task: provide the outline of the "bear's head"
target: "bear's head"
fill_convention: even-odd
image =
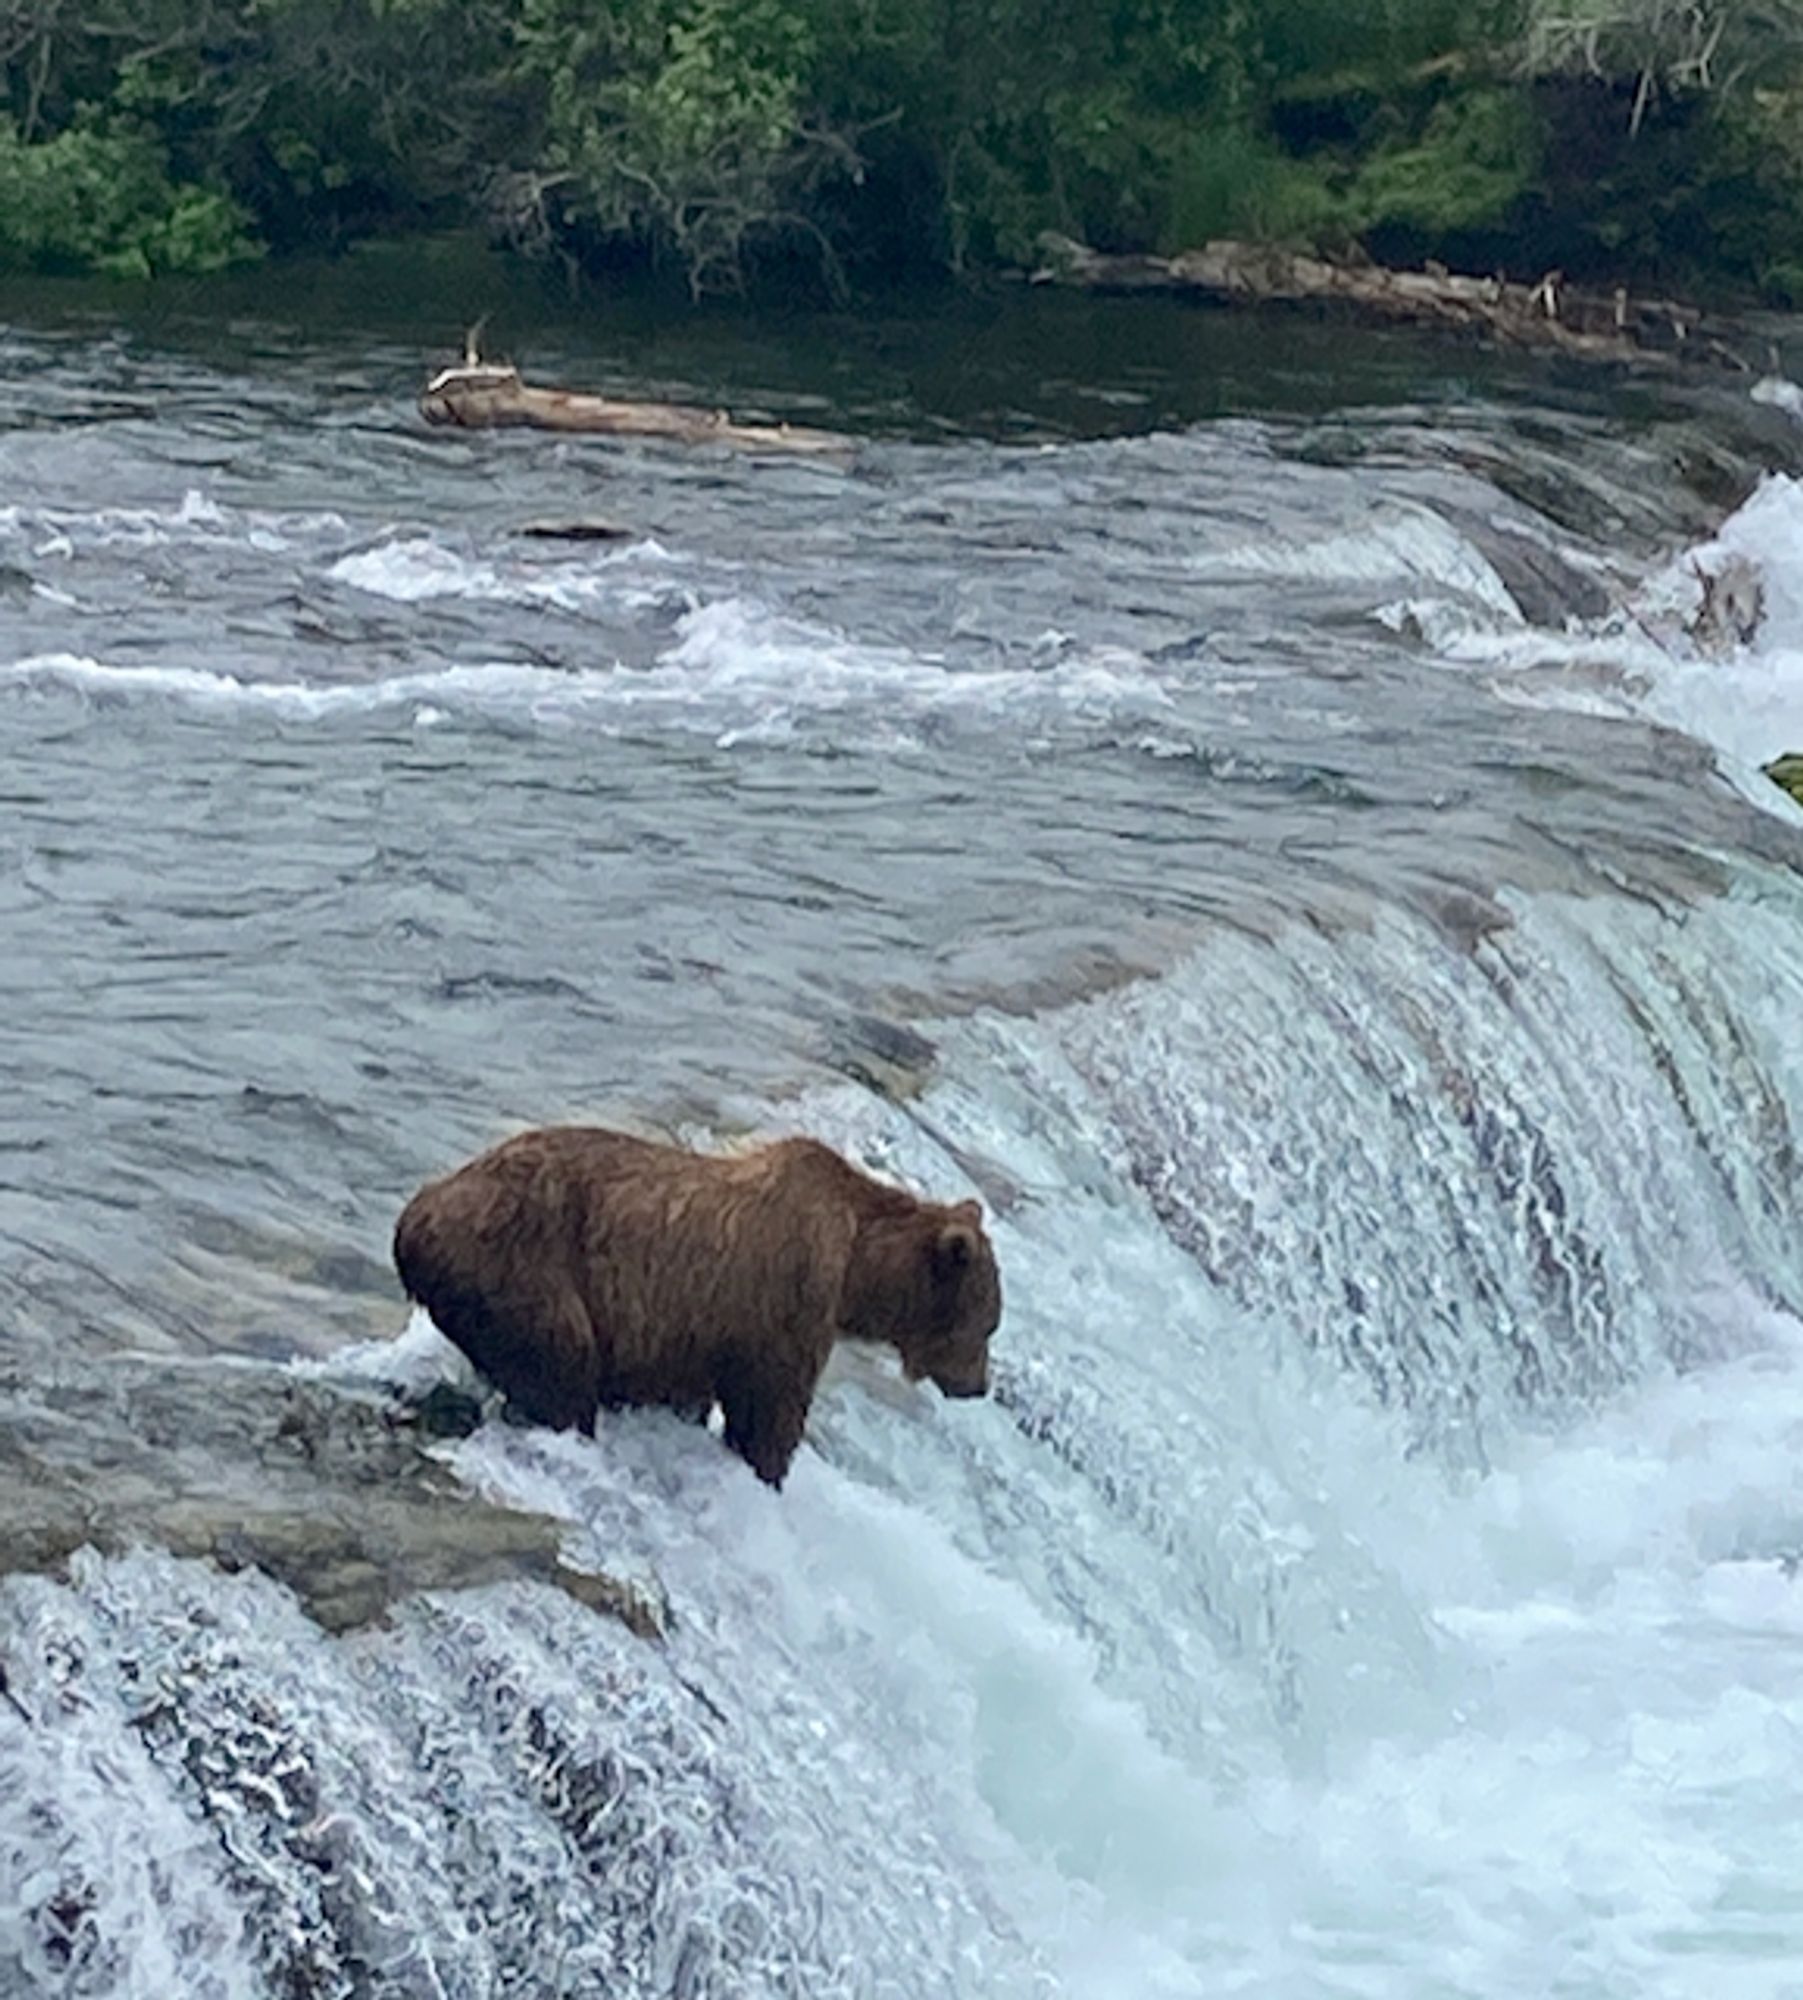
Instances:
[[[930,1379],[948,1396],[975,1397],[988,1392],[989,1342],[1001,1315],[1001,1289],[997,1261],[983,1225],[981,1205],[973,1200],[948,1206],[921,1202],[906,1214],[868,1218],[861,1226],[852,1252],[841,1303],[839,1331],[844,1338],[884,1342],[896,1347],[909,1380]]]

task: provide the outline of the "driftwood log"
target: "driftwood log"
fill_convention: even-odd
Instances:
[[[467,361],[442,370],[426,385],[418,404],[428,423],[475,428],[521,426],[581,434],[659,438],[690,445],[725,444],[743,449],[817,456],[845,455],[853,449],[853,440],[840,434],[781,423],[773,425],[739,424],[723,412],[676,404],[613,399],[587,393],[526,384],[511,365]]]
[[[1038,239],[1042,262],[1030,281],[1112,292],[1159,290],[1194,294],[1223,303],[1262,303],[1339,308],[1372,320],[1480,335],[1507,345],[1546,349],[1589,360],[1696,364],[1739,372],[1754,372],[1755,339],[1749,330],[1676,301],[1633,298],[1625,287],[1606,292],[1566,285],[1560,272],[1550,272],[1533,284],[1456,274],[1434,264],[1420,270],[1393,270],[1367,262],[1336,262],[1236,240],[1219,240],[1170,257],[1104,254],[1069,238],[1050,232]]]

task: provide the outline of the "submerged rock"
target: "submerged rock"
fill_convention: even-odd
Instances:
[[[529,538],[577,541],[613,541],[629,538],[633,531],[625,525],[599,517],[535,518],[522,524],[517,532]]]
[[[834,1068],[892,1103],[907,1103],[918,1098],[938,1068],[939,1054],[932,1042],[911,1027],[872,1013],[859,1012],[832,1024],[826,1053]]]
[[[1601,619],[1612,609],[1611,594],[1599,576],[1580,568],[1565,553],[1530,534],[1479,510],[1447,506],[1441,511],[1485,559],[1527,623],[1556,631],[1572,621]],[[1479,467],[1482,476],[1495,476],[1492,466]]]
[[[1729,555],[1711,568],[1694,565],[1701,593],[1699,605],[1690,625],[1692,636],[1704,650],[1721,651],[1749,644],[1756,637],[1764,618],[1764,584],[1756,565],[1741,555]]]
[[[438,1382],[407,1407],[407,1419],[422,1436],[453,1439],[469,1436],[479,1427],[485,1412],[485,1399],[473,1390],[447,1382]]]
[[[16,1369],[0,1373],[0,1569],[61,1573],[71,1554],[88,1545],[110,1555],[148,1544],[234,1571],[254,1567],[286,1585],[320,1626],[337,1633],[377,1620],[403,1595],[522,1578],[548,1583],[649,1639],[663,1636],[663,1610],[636,1586],[571,1567],[561,1555],[561,1523],[478,1498],[424,1447],[427,1438],[466,1434],[480,1418],[481,1404],[453,1388],[412,1405],[300,1379],[265,1363],[117,1358],[37,1380]]]

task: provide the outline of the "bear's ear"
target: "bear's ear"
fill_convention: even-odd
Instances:
[[[952,1220],[967,1222],[974,1227],[980,1227],[982,1220],[982,1207],[980,1201],[973,1198],[962,1201],[952,1206],[949,1212]]]
[[[967,1219],[962,1212],[964,1208],[975,1209],[976,1204],[965,1204],[953,1212],[954,1219],[942,1225],[932,1245],[932,1261],[935,1272],[942,1279],[951,1280],[961,1275],[974,1261],[977,1255],[979,1211]]]

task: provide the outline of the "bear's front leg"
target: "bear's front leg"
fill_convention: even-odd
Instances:
[[[767,1484],[780,1488],[804,1433],[813,1383],[800,1384],[769,1365],[739,1364],[723,1369],[719,1397],[725,1420],[725,1440]]]

